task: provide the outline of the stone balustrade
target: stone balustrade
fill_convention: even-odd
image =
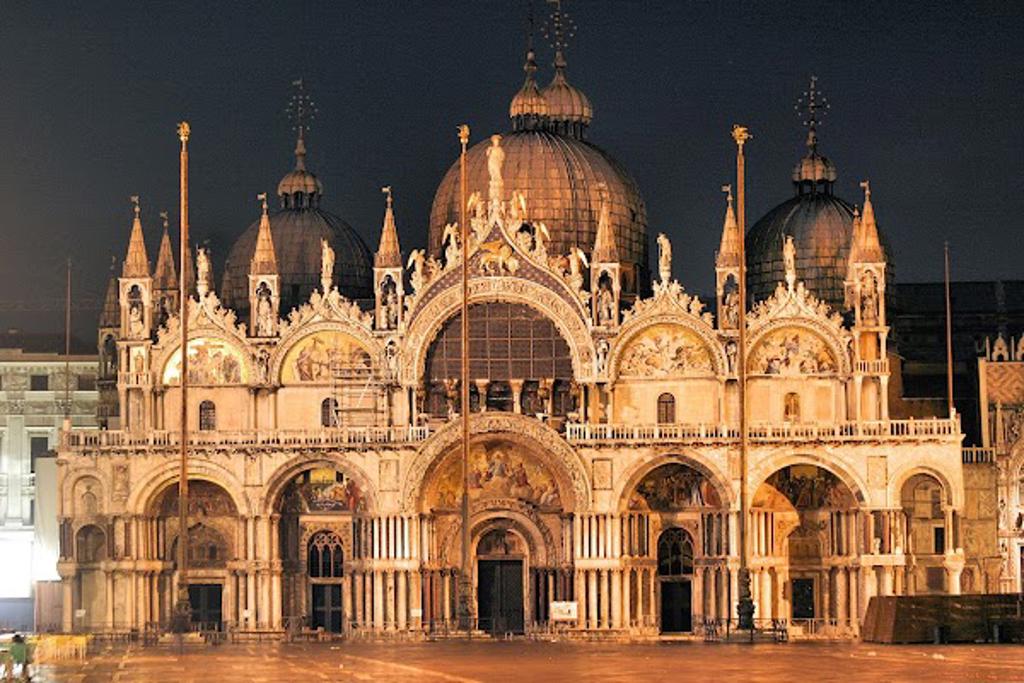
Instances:
[[[996,453],[996,449],[991,447],[966,447],[962,449],[962,460],[963,464],[991,464],[995,462]]]
[[[892,440],[960,439],[960,427],[958,419],[922,419],[820,423],[752,424],[748,429],[749,442],[805,442],[818,441],[841,442]],[[740,439],[738,426],[723,424],[600,424],[568,423],[565,428],[566,439],[574,443],[655,442],[694,442],[698,443],[734,441]]]
[[[367,426],[308,430],[266,429],[210,431],[193,431],[188,434],[188,444],[192,446],[273,447],[318,447],[331,448],[362,445],[416,443],[424,440],[432,433],[428,426],[401,426],[385,427]],[[63,433],[64,447],[71,450],[91,449],[108,447],[141,449],[174,447],[180,445],[180,431],[157,431],[141,432],[106,430],[75,430]]]

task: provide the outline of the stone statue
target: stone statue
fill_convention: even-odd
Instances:
[[[445,227],[442,236],[442,244],[444,248],[445,267],[446,269],[458,264],[460,262],[461,254],[459,243],[459,231],[455,223],[448,223]]]
[[[413,293],[417,293],[421,291],[425,283],[425,254],[423,249],[415,249],[410,254],[407,264],[407,268],[411,269],[410,283]]]
[[[489,176],[489,198],[491,202],[501,201],[503,192],[503,177],[502,172],[505,153],[500,145],[502,136],[496,134],[491,136],[491,146],[486,151],[488,172]]]
[[[871,272],[866,272],[862,275],[861,282],[861,322],[865,325],[876,325],[878,318],[878,293],[875,278]]]
[[[143,317],[143,305],[141,300],[135,299],[129,303],[128,330],[130,338],[140,338],[144,336],[145,328]]]
[[[729,373],[731,374],[736,372],[737,363],[738,347],[737,342],[730,340],[726,345],[726,353]]]
[[[730,329],[738,328],[739,312],[739,299],[737,291],[733,290],[725,294],[724,307],[724,314],[725,326]]]
[[[597,310],[598,325],[604,326],[614,324],[615,320],[615,307],[614,296],[609,285],[604,284],[600,286],[598,294],[598,312]]]
[[[394,329],[398,327],[399,317],[399,302],[397,294],[392,287],[386,292],[384,304],[385,322],[387,329]]]
[[[255,363],[258,374],[259,384],[264,385],[269,384],[269,378],[270,372],[269,368],[270,362],[270,354],[268,350],[264,348],[260,348],[256,353],[256,363]]]
[[[208,253],[205,248],[199,247],[197,250],[196,264],[197,274],[197,291],[200,296],[204,296],[211,290],[211,267]]]
[[[672,246],[668,238],[664,233],[659,233],[657,237],[657,243],[659,250],[659,276],[662,283],[667,283],[671,277]]]
[[[595,373],[600,374],[604,373],[606,369],[607,357],[610,349],[610,345],[607,339],[600,339],[597,345],[595,360]]]
[[[255,332],[257,337],[268,337],[274,335],[275,319],[272,298],[272,293],[267,284],[263,281],[257,290],[257,297],[255,323]]]
[[[570,247],[568,258],[569,264],[569,281],[574,290],[580,290],[583,285],[583,281],[582,268],[589,268],[589,264],[586,254],[578,247]]]
[[[321,243],[322,250],[321,265],[321,283],[324,294],[331,290],[335,260],[335,253],[333,249],[326,238],[322,238]]]
[[[783,247],[783,258],[785,270],[785,278],[788,288],[792,291],[796,281],[796,270],[795,259],[796,251],[792,236],[786,235]]]

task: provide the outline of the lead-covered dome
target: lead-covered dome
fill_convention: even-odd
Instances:
[[[794,166],[793,179],[796,195],[771,210],[751,227],[746,236],[746,244],[748,293],[751,301],[765,300],[786,277],[782,252],[786,236],[792,236],[796,252],[796,273],[798,281],[803,281],[810,292],[838,311],[844,309],[844,283],[847,273],[847,262],[853,231],[854,205],[834,195],[834,184],[837,177],[836,167],[830,160],[818,153],[816,136],[812,126],[808,136],[808,153]],[[884,235],[880,235],[883,249],[890,254]],[[892,262],[888,259],[889,279],[891,283]]]
[[[306,302],[313,290],[320,288],[322,239],[327,239],[335,251],[334,281],[342,295],[352,299],[367,299],[372,297],[372,257],[366,244],[354,229],[338,216],[320,208],[323,189],[320,180],[305,167],[305,147],[301,134],[296,149],[296,167],[282,178],[277,188],[281,208],[270,213],[269,217],[281,287],[281,315],[285,317],[290,310]],[[259,226],[258,219],[248,227],[231,247],[227,258],[220,292],[224,304],[245,316],[249,311],[248,277],[251,260],[255,250]]]
[[[549,254],[567,254],[571,246],[578,246],[589,255],[595,242],[603,192],[607,192],[612,226],[623,267],[624,291],[633,294],[647,283],[648,240],[645,205],[636,183],[624,168],[605,151],[583,138],[591,116],[589,101],[571,116],[562,108],[553,108],[547,93],[560,82],[571,88],[564,78],[564,62],[551,85],[538,93],[533,74],[536,69],[531,50],[526,62],[527,81],[513,99],[510,109],[513,131],[503,134],[501,145],[505,153],[503,172],[505,192],[520,191],[525,194],[530,220],[546,223],[551,235]],[[444,226],[459,219],[459,164],[457,159],[444,177],[435,194],[430,217],[428,248],[433,255],[441,255]],[[467,151],[467,192],[487,193],[489,179],[486,151],[490,143],[486,138]]]

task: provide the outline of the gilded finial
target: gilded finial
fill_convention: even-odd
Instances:
[[[732,186],[731,184],[723,184],[721,187],[721,191],[727,195],[727,202],[731,205],[733,201]]]
[[[160,211],[159,215],[162,221],[163,227],[166,231],[169,226],[169,215],[167,211]]]
[[[131,195],[130,200],[133,205],[134,213],[137,218],[140,214],[140,197],[137,195]]]
[[[470,135],[470,129],[468,124],[462,124],[458,126],[458,136],[461,144],[464,148],[468,143]]]
[[[742,149],[745,142],[753,137],[746,126],[742,126],[738,124],[734,124],[732,130],[732,136],[738,146]]]
[[[267,192],[262,192],[264,193],[259,193],[256,197],[259,202],[261,202],[262,212],[266,216],[268,209]]]
[[[190,135],[191,130],[188,121],[181,121],[177,126],[177,132],[180,140],[183,144],[188,142]]]
[[[860,187],[864,190],[865,198],[866,203],[870,198],[871,193],[870,184],[870,180],[865,180],[860,183]]]
[[[381,188],[382,193],[386,194],[386,205],[388,209],[392,208],[393,199],[392,192],[392,187],[389,185]]]

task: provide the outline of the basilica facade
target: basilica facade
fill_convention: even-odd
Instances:
[[[427,248],[402,252],[388,187],[378,249],[372,255],[347,223],[322,208],[323,186],[308,168],[301,121],[294,169],[281,180],[276,211],[263,199],[258,219],[233,245],[218,289],[206,252],[176,265],[166,228],[155,268],[150,266],[138,204],[121,273],[112,282],[99,334],[102,373],[118,411],[105,430],[66,432],[58,458],[64,629],[130,632],[168,623],[178,592],[177,543],[186,532],[193,621],[242,632],[279,633],[303,629],[384,635],[454,629],[462,566],[471,567],[471,611],[478,629],[506,634],[546,630],[639,637],[702,631],[734,619],[739,595],[740,515],[745,515],[751,584],[758,623],[781,619],[792,631],[854,636],[873,595],[997,590],[989,566],[964,549],[965,479],[958,418],[891,419],[886,285],[893,273],[867,184],[859,210],[834,195],[835,165],[819,153],[814,127],[793,176],[794,196],[747,233],[750,311],[739,316],[740,232],[730,194],[725,197],[714,301],[702,301],[673,278],[669,238],[649,235],[641,191],[619,163],[587,139],[592,104],[569,80],[563,52],[556,45],[553,80],[540,88],[532,51],[526,59],[526,80],[510,105],[511,130],[468,149],[468,244],[460,244],[458,163],[442,181],[435,197]],[[179,528],[178,486],[183,352],[188,355],[188,529]],[[468,275],[469,406],[460,402],[462,274]],[[747,467],[740,467],[739,358],[744,356],[749,417]],[[469,494],[469,562],[461,556],[463,485]],[[470,413],[468,477],[463,474],[461,411]],[[180,306],[178,276],[194,279],[193,295]],[[188,316],[189,342],[181,348],[181,315]],[[648,265],[648,242],[658,251],[653,274]],[[742,318],[747,348],[738,353]]]

